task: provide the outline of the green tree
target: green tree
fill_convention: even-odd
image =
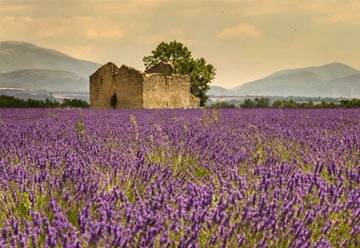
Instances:
[[[23,104],[24,106],[24,100],[19,99],[12,96],[2,95],[0,95],[0,107],[22,107]]]
[[[287,108],[297,108],[298,106],[298,105],[295,101],[291,99],[292,100],[285,101],[284,99],[282,107]]]
[[[188,48],[183,45],[183,44],[176,41],[169,42],[171,43],[162,42],[157,46],[155,50],[151,51],[152,55],[143,57],[143,61],[146,69],[148,69],[161,62],[169,62],[173,64],[175,67],[175,64],[182,60],[187,61],[188,61],[192,59],[191,53]]]
[[[254,101],[254,107],[261,108],[266,108],[270,107],[270,100],[271,99],[262,97],[260,98],[255,98]]]
[[[214,108],[233,108],[237,107],[233,104],[226,102],[218,102],[213,104],[209,107]]]
[[[245,99],[243,103],[239,105],[243,108],[253,108],[254,106],[254,102],[250,99]]]
[[[63,98],[63,103],[60,105],[63,107],[72,107],[87,108],[89,107],[89,103],[84,100],[78,99],[69,99],[65,98],[64,100]]]
[[[192,57],[190,50],[185,46],[183,44],[176,41],[173,41],[168,43],[162,42],[152,51],[150,56],[145,56],[143,59],[144,64],[146,69],[149,69],[155,65],[161,62],[166,62],[174,64],[175,73],[186,75],[190,75],[190,79],[192,84],[191,91],[194,95],[200,98],[200,106],[205,106],[206,101],[209,97],[205,93],[210,89],[209,85],[215,77],[216,73],[215,74],[216,68],[212,65],[207,63],[205,59],[203,58],[196,59]]]
[[[307,108],[313,108],[315,106],[312,100],[311,100],[309,101],[305,104],[306,109]]]
[[[281,100],[277,100],[273,102],[272,107],[275,108],[282,108],[283,106],[283,102]]]

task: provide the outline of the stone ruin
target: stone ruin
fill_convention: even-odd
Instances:
[[[98,69],[95,73],[90,76],[90,105],[92,108],[105,109],[111,108],[122,109],[135,108],[139,109],[144,108],[195,108],[200,106],[200,99],[191,93],[191,84],[189,75],[183,75],[173,74],[174,70],[173,65],[166,63],[159,63],[145,72],[123,65],[119,68],[114,64],[109,62]]]

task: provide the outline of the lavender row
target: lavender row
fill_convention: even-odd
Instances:
[[[292,110],[261,109],[243,110],[147,110],[125,111],[34,109],[11,110],[1,109],[0,117],[0,247],[251,247],[359,247],[360,242],[360,109]]]

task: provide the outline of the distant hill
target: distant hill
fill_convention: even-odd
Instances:
[[[22,70],[5,73],[0,73],[0,88],[19,88],[34,91],[64,92],[89,92],[89,80],[73,72],[65,71],[50,70],[36,69],[31,69],[27,70]]]
[[[0,43],[0,73],[23,70],[36,69],[67,71],[75,73],[82,77],[87,78],[101,66],[100,64],[83,60],[76,59],[65,54],[51,49],[44,48],[28,43],[16,41],[4,41]]]
[[[254,81],[229,89],[223,89],[222,91],[234,96],[243,96],[247,95],[258,96],[291,96],[320,97],[331,97],[335,98],[339,97],[360,98],[360,71],[357,70],[347,65],[339,63],[333,63],[317,67],[310,67],[286,70],[280,71],[262,79]],[[221,92],[215,90],[209,91],[217,94],[213,96],[220,96]]]
[[[234,92],[230,90],[220,86],[210,86],[210,90],[206,93],[209,95],[214,96],[231,96],[235,93]]]
[[[294,69],[285,70],[277,72],[269,76],[268,78],[277,78],[277,77],[289,75],[303,72],[307,72],[317,76],[317,78],[322,81],[333,80],[331,79],[341,78],[353,75],[360,73],[360,71],[357,70],[347,65],[340,63],[331,63],[322,66],[314,67],[309,67]]]

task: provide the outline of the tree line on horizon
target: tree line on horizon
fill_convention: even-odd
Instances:
[[[84,100],[78,99],[69,99],[65,98],[61,103],[55,100],[52,100],[47,98],[44,100],[38,100],[30,98],[26,99],[20,99],[13,96],[1,95],[0,96],[0,108],[50,108],[71,107],[89,108],[89,103]]]
[[[277,100],[271,103],[270,98],[262,97],[261,98],[249,99],[245,99],[243,103],[237,105],[226,102],[218,102],[213,104],[208,107],[213,108],[239,108],[237,107],[244,108],[335,108],[339,107],[346,108],[351,108],[360,107],[360,99],[355,98],[351,99],[344,99],[339,101],[339,103],[331,102],[326,102],[322,101],[321,103],[315,103],[311,100],[307,102],[297,102],[292,99],[288,100]]]
[[[307,102],[297,102],[292,99],[288,100],[277,100],[271,103],[270,99],[265,97],[250,99],[245,99],[243,103],[237,105],[226,102],[219,102],[206,106],[209,108],[339,108],[353,108],[360,107],[360,99],[355,98],[351,99],[345,99],[341,100],[337,103],[333,102],[327,102],[315,103],[311,100]],[[61,103],[55,100],[48,99],[42,100],[38,100],[30,98],[25,100],[14,97],[15,96],[0,95],[0,108],[53,108],[70,107],[87,108],[90,106],[88,102],[80,99],[64,99]]]

